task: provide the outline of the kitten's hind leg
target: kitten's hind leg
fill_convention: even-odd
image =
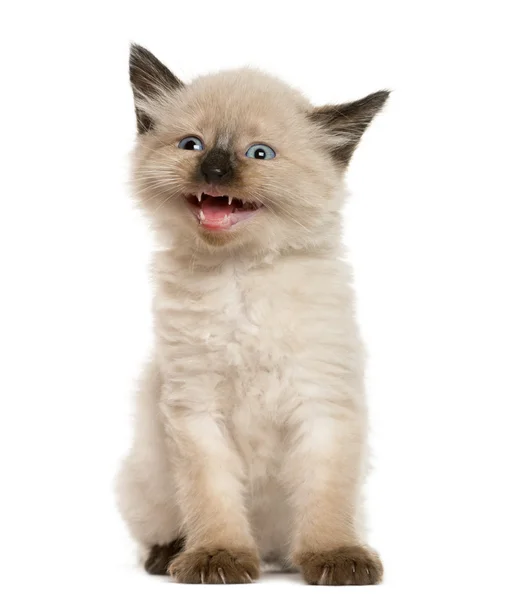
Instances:
[[[152,546],[146,559],[144,565],[145,570],[150,574],[155,575],[167,575],[169,566],[172,562],[183,550],[185,541],[184,538],[177,538],[167,544],[161,545],[156,544]]]
[[[170,554],[174,559],[182,548],[182,542],[176,544],[177,540],[183,538],[181,518],[175,495],[175,485],[172,465],[166,442],[166,435],[158,415],[161,386],[161,377],[155,364],[151,363],[147,367],[140,382],[137,398],[137,415],[135,440],[129,455],[123,462],[116,480],[116,488],[118,507],[134,539],[138,542],[141,553],[140,560],[148,572],[160,572],[165,561],[168,567]]]

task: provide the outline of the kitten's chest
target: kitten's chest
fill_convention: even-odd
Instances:
[[[287,343],[290,338],[290,330],[282,325],[277,294],[272,289],[270,294],[262,284],[253,280],[244,285],[239,285],[235,291],[237,300],[230,308],[233,326],[229,330],[229,342],[224,344],[226,368],[231,374],[234,401],[230,408],[229,421],[237,447],[244,459],[249,478],[252,482],[265,479],[269,475],[274,476],[277,471],[276,460],[281,454],[283,432],[281,426],[283,406],[290,395],[289,364],[290,358],[287,352]]]
[[[284,380],[284,366],[286,362],[286,346],[290,336],[290,329],[284,321],[280,307],[284,304],[279,294],[268,278],[257,273],[237,273],[232,269],[208,278],[190,278],[180,281],[165,281],[159,288],[155,303],[156,326],[160,349],[171,381],[198,380],[207,390],[207,396],[216,401],[230,396],[250,404],[269,403],[274,396],[278,395]]]
[[[224,371],[230,374],[234,382],[234,393],[243,398],[256,399],[256,403],[269,403],[270,391],[279,392],[279,384],[286,358],[286,344],[291,332],[281,322],[278,294],[273,290],[269,293],[265,281],[253,276],[228,280],[222,304],[213,311],[213,326],[209,329],[207,341],[208,346],[217,357]]]
[[[159,345],[168,392],[167,401],[194,410],[210,410],[225,421],[254,481],[276,471],[275,458],[282,455],[283,424],[296,395],[294,379],[302,348],[310,347],[316,324],[311,317],[312,305],[302,293],[309,278],[284,268],[273,268],[237,274],[233,268],[208,278],[173,279],[160,286],[155,308]]]
[[[169,289],[166,298],[158,303],[158,327],[162,341],[161,348],[165,355],[166,374],[172,392],[170,401],[195,406],[196,402],[213,411],[217,411],[226,422],[236,445],[246,464],[251,477],[255,480],[264,477],[280,445],[280,408],[289,388],[286,366],[287,356],[284,348],[289,330],[280,323],[277,294],[269,293],[264,282],[254,277],[239,278],[229,275],[218,280],[208,280],[206,290],[184,297]]]
[[[284,326],[280,308],[283,304],[278,290],[274,289],[267,279],[254,273],[237,275],[232,269],[206,279],[189,279],[175,285],[170,281],[161,286],[155,303],[156,325],[162,339],[168,346],[173,355],[194,353],[204,359],[207,354],[215,370],[226,367],[234,367],[248,370],[265,368],[280,356],[281,348],[289,332]]]

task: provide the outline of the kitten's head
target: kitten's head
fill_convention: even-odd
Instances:
[[[250,69],[229,71],[199,78],[186,85],[144,48],[133,45],[130,57],[130,78],[134,95],[138,133],[133,179],[136,193],[158,230],[191,250],[218,251],[243,248],[254,252],[266,249],[304,248],[323,245],[334,236],[336,216],[343,196],[343,174],[363,132],[388,97],[388,92],[381,91],[353,103],[315,108],[298,92],[274,78]]]

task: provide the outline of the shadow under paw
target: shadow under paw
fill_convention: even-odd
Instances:
[[[176,556],[183,551],[185,542],[184,538],[177,538],[168,544],[160,545],[156,545],[151,548],[149,555],[144,564],[144,568],[149,574],[156,575],[167,575],[169,566]]]
[[[319,552],[304,552],[297,557],[297,562],[307,583],[315,585],[371,585],[380,583],[383,573],[383,568],[380,559],[373,551],[361,546],[345,546],[335,550]]]
[[[227,584],[250,583],[259,576],[259,559],[254,551],[247,549],[240,550],[236,549],[230,550],[215,548],[211,549],[203,548],[194,550],[185,551],[172,562],[169,571],[179,583],[208,584]]]

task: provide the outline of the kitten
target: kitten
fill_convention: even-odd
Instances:
[[[133,188],[163,246],[154,259],[155,296],[153,304],[156,346],[139,388],[134,445],[117,478],[120,511],[143,551],[148,573],[170,573],[180,583],[247,583],[259,577],[260,561],[276,563],[284,569],[299,568],[308,583],[330,585],[379,583],[383,569],[378,555],[365,545],[360,520],[360,496],[366,461],[366,408],[364,399],[362,350],[355,324],[349,270],[344,261],[340,236],[345,170],[361,135],[389,96],[384,90],[352,103],[315,108],[298,92],[272,77],[250,69],[227,71],[184,84],[143,47],[131,47],[130,74],[139,133],[133,161]]]

